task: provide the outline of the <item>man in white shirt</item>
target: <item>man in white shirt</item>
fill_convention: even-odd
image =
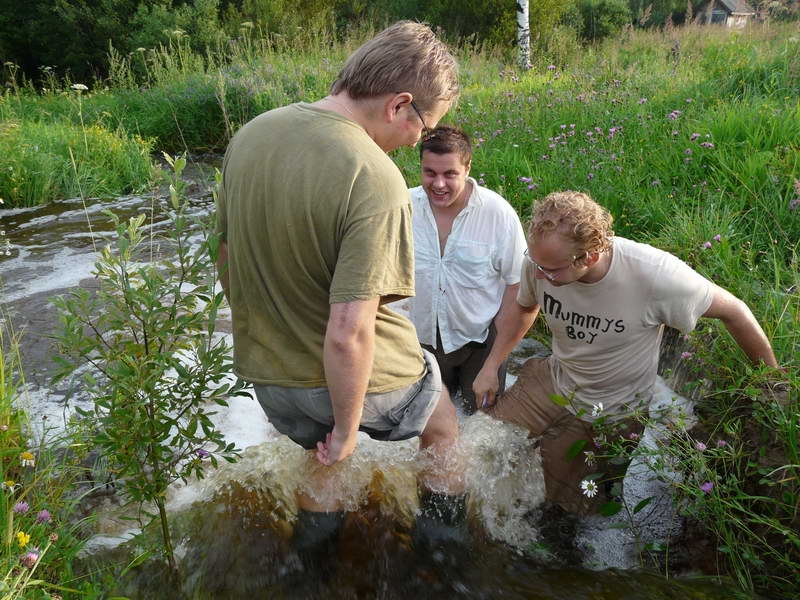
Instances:
[[[649,403],[656,380],[660,343],[665,324],[688,334],[700,317],[719,318],[751,361],[778,368],[770,343],[746,304],[692,269],[676,257],[655,247],[614,236],[611,215],[583,192],[555,192],[534,204],[519,295],[511,312],[516,313],[516,325],[503,330],[475,383],[475,392],[488,394],[491,415],[527,428],[540,442],[547,497],[569,511],[581,513],[592,509],[595,483],[581,480],[604,469],[594,464],[595,454],[602,454],[602,436],[595,426],[601,417],[606,431],[610,423],[624,440],[636,440],[640,425],[630,417]],[[552,335],[552,357],[529,359],[522,367],[518,381],[494,403],[498,388],[492,368],[503,361],[532,324],[541,309]]]
[[[436,356],[444,380],[455,402],[457,389],[461,392],[461,408],[467,414],[473,414],[483,398],[477,401],[472,388],[474,379],[491,349],[495,334],[507,326],[509,308],[516,304],[525,240],[519,217],[507,201],[497,194],[481,186],[469,176],[472,154],[469,136],[456,128],[441,126],[424,138],[420,148],[422,185],[410,190],[413,209],[416,296],[410,301],[410,316],[422,345]],[[499,388],[505,387],[505,364],[504,360],[497,368]]]

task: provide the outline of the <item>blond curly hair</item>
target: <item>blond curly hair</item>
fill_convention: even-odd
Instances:
[[[531,239],[552,232],[557,232],[574,241],[585,252],[605,251],[611,246],[614,233],[612,228],[613,218],[609,212],[584,193],[573,191],[563,191],[550,193],[543,199],[534,201],[532,208],[532,215],[528,234]]]

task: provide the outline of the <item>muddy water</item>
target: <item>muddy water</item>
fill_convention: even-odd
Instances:
[[[154,561],[119,578],[119,592],[134,598],[393,598],[729,598],[732,592],[705,580],[669,580],[653,572],[640,571],[636,545],[642,541],[609,520],[555,519],[542,504],[543,491],[538,452],[524,432],[479,415],[462,420],[462,452],[471,502],[467,543],[441,552],[416,552],[410,540],[417,506],[415,478],[419,468],[415,443],[381,444],[364,438],[352,460],[339,469],[328,492],[343,500],[349,511],[335,547],[311,565],[301,560],[288,544],[296,514],[293,494],[304,486],[310,466],[304,453],[272,429],[253,398],[236,398],[214,418],[229,440],[245,451],[241,462],[223,467],[205,481],[173,486],[168,499],[177,538],[182,578],[179,583],[167,579]],[[49,298],[77,287],[93,288],[92,269],[97,250],[113,239],[112,221],[102,210],[111,209],[123,219],[145,212],[154,237],[168,225],[165,197],[129,196],[110,201],[71,200],[32,209],[0,210],[0,229],[6,233],[0,260],[0,300],[5,321],[21,336],[21,352],[27,384],[21,402],[39,433],[58,431],[77,406],[88,404],[78,389],[55,389],[50,382],[52,347],[50,340],[57,319]],[[123,542],[140,531],[131,529],[117,496],[112,494],[96,504],[98,530],[87,549],[98,560],[113,556],[128,561],[136,550]],[[653,541],[673,534],[674,515],[665,487],[640,463],[625,482],[626,500],[635,505],[637,496],[659,494],[660,502],[653,502],[646,533]],[[195,214],[208,215],[212,209],[209,185],[213,168],[196,164],[189,174]],[[528,341],[516,353],[516,362],[544,349]],[[661,399],[670,403],[672,391],[662,388]]]

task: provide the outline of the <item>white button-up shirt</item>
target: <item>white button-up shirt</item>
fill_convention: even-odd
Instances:
[[[442,255],[435,219],[426,193],[421,186],[410,190],[413,212],[416,296],[405,303],[421,343],[437,347],[436,331],[438,322],[444,352],[449,353],[472,341],[481,342],[486,341],[490,324],[498,312],[506,286],[519,283],[524,251],[526,247],[525,237],[518,215],[508,202],[495,192],[479,186],[473,178],[469,178],[473,188],[467,204],[456,217]]]

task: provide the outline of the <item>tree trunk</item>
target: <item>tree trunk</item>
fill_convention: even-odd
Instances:
[[[516,17],[517,15],[517,33],[518,55],[518,65],[521,70],[527,70],[531,68],[530,55],[530,36],[529,13],[529,0],[517,0]]]

